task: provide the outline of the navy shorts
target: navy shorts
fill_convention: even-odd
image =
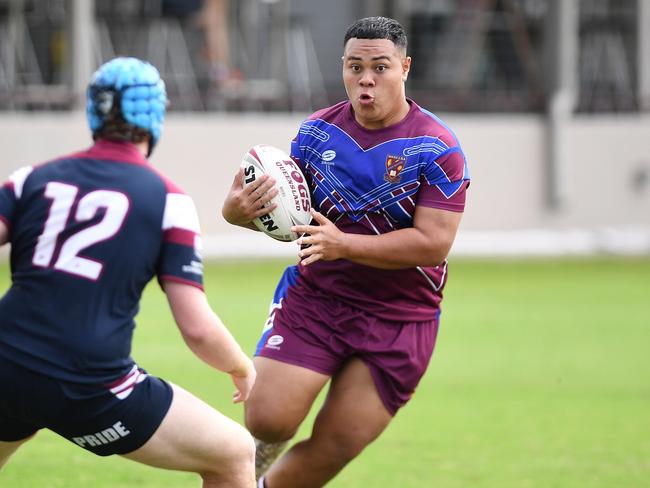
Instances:
[[[2,396],[0,403],[0,440],[9,442],[25,439],[43,428],[49,429],[82,447],[100,456],[129,453],[139,448],[149,440],[161,423],[171,404],[173,393],[171,386],[163,380],[149,375],[135,365],[127,375],[110,385],[97,385],[66,382],[42,375],[0,358],[0,389]]]

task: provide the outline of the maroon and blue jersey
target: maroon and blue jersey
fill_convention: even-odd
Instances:
[[[463,212],[469,176],[465,157],[457,139],[441,120],[409,99],[410,110],[403,120],[389,127],[372,130],[362,127],[355,119],[351,103],[346,101],[315,113],[301,124],[298,135],[292,142],[291,155],[300,165],[310,185],[313,207],[332,221],[344,232],[375,235],[412,227],[416,205],[456,212]],[[306,267],[300,265],[297,283],[326,291],[344,301],[381,318],[398,321],[423,321],[437,318],[443,289],[447,278],[447,262],[435,267],[418,267],[396,270],[383,270],[340,259],[333,261],[318,261]]]
[[[134,363],[130,356],[134,321],[143,288],[156,275],[159,281],[173,280],[202,288],[202,267],[198,216],[192,199],[150,166],[133,144],[100,140],[89,150],[36,166],[18,169],[0,189],[0,219],[9,227],[11,248],[10,260],[12,285],[0,301],[0,356],[29,369],[63,380],[84,383],[108,383],[124,376],[133,369]]]

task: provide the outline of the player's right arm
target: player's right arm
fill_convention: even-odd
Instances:
[[[185,341],[194,354],[212,367],[230,374],[237,388],[234,398],[235,402],[245,401],[248,396],[255,380],[255,372],[250,359],[242,351],[238,344],[210,306],[203,290],[203,267],[201,257],[200,225],[195,205],[191,198],[167,180],[167,192],[162,221],[162,246],[157,261],[156,273],[160,284],[166,294],[172,313]]]
[[[259,229],[251,222],[255,219],[271,212],[275,209],[276,204],[272,204],[265,207],[277,194],[278,190],[274,188],[275,180],[271,178],[267,175],[263,175],[245,188],[243,188],[243,168],[239,168],[222,208],[222,214],[225,220],[231,224],[255,230]]]
[[[242,350],[230,332],[211,308],[203,291],[197,287],[173,281],[163,281],[163,287],[175,320],[186,343],[195,355],[211,366],[219,370],[230,374],[237,389],[233,398],[236,403],[247,399],[254,384],[256,373],[251,360]]]
[[[8,242],[9,235],[9,231],[8,226],[4,223],[2,219],[0,219],[0,246],[3,245]]]

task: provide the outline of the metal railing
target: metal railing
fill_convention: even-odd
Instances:
[[[315,5],[308,16],[289,0],[232,0],[226,24],[232,71],[237,75],[231,84],[215,79],[215,71],[205,56],[205,29],[200,22],[201,1],[175,2],[163,0],[0,0],[0,110],[70,109],[78,106],[88,71],[113,56],[127,54],[150,59],[160,70],[168,85],[173,110],[196,111],[243,111],[260,110],[305,111],[336,101],[342,94],[340,79],[325,75],[340,67],[324,50],[324,45],[341,40],[323,37],[315,27],[320,22]],[[397,16],[407,29],[414,61],[408,89],[415,98],[442,111],[471,112],[546,112],[553,89],[553,75],[561,61],[553,56],[558,17],[551,14],[558,8],[557,0],[460,0],[453,2],[427,0],[393,2],[360,2],[359,15],[384,14]],[[649,20],[650,3],[643,0],[576,0],[578,9],[575,110],[581,113],[631,112],[650,109],[650,33],[639,27]],[[353,19],[343,0],[328,0],[328,8],[341,9],[341,29]],[[316,0],[301,0],[303,4],[323,5]],[[85,17],[73,21],[75,12]]]

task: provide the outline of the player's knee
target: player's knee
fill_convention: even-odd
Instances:
[[[255,445],[254,440],[250,433],[245,429],[241,427],[236,434],[231,436],[227,444],[219,446],[218,453],[216,451],[214,458],[209,464],[210,468],[201,473],[202,478],[207,481],[239,479],[247,479],[254,472],[255,452]]]
[[[255,442],[250,432],[241,426],[241,430],[233,441],[229,443],[231,452],[231,461],[233,464],[247,466],[253,466],[255,455]]]
[[[254,440],[251,434],[247,432],[238,449],[239,453],[235,462],[237,471],[242,474],[244,478],[248,478],[252,473],[254,476],[255,464],[255,457],[256,449]]]
[[[291,439],[295,434],[297,427],[294,422],[279,415],[275,415],[262,409],[248,408],[246,411],[245,420],[246,426],[253,436],[257,439],[270,443],[282,442]]]

